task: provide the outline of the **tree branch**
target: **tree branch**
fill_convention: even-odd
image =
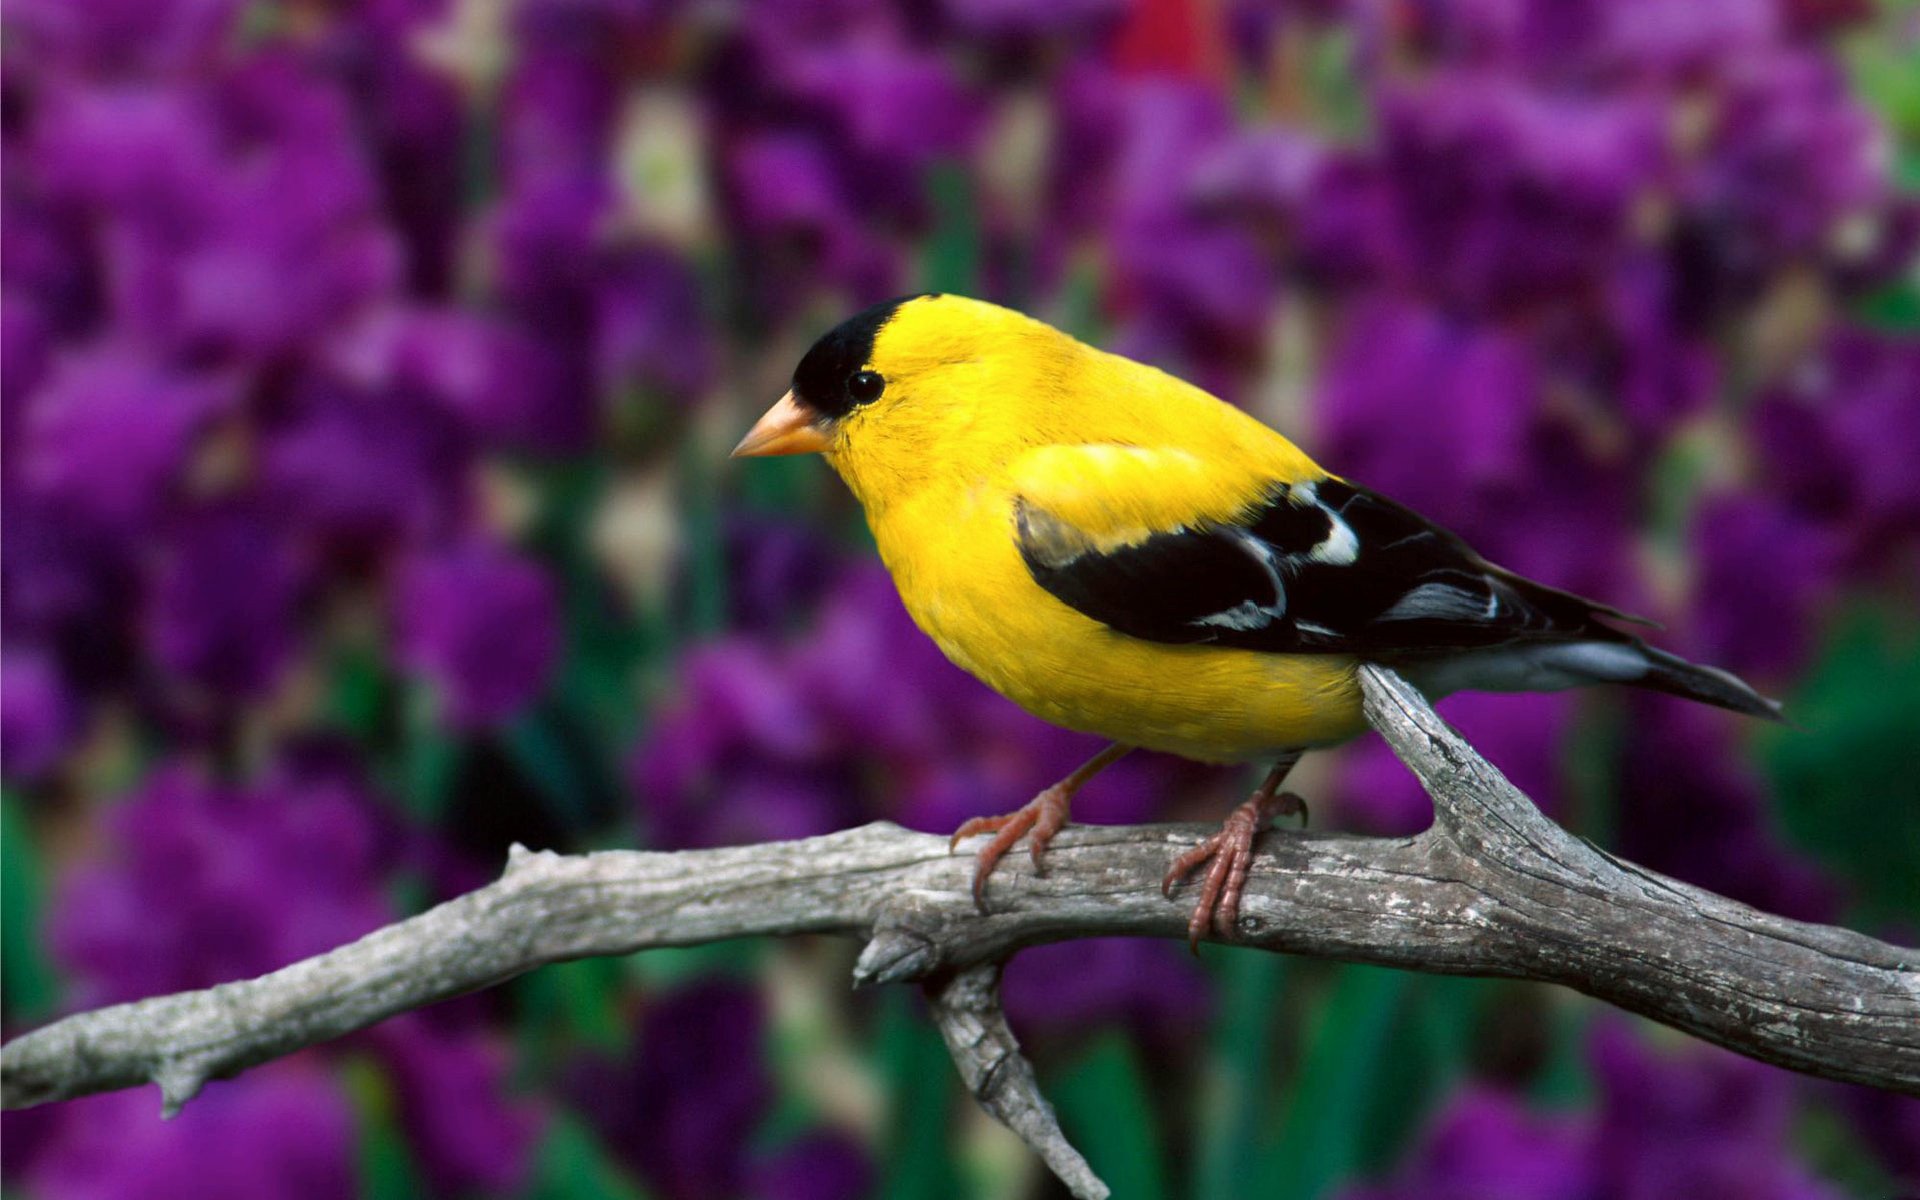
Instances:
[[[551,962],[748,936],[823,933],[867,938],[854,983],[925,982],[944,1036],[976,1098],[1029,1141],[1079,1196],[1105,1191],[1062,1136],[998,1010],[998,966],[1023,945],[1094,936],[1185,937],[1191,887],[1164,901],[1157,885],[1171,856],[1208,832],[1196,827],[1070,827],[1053,843],[1044,876],[1010,855],[993,876],[986,916],[969,899],[970,855],[950,856],[944,839],[881,823],[805,841],[679,853],[611,851],[569,857],[515,848],[501,880],[334,951],[255,979],[74,1015],[0,1047],[0,1101],[9,1109],[156,1081],[171,1112],[214,1079],[460,993],[487,987]],[[1417,838],[1387,839],[1276,831],[1266,835],[1241,908],[1237,942],[1263,949],[1434,972],[1524,978],[1559,983],[1757,1059],[1819,1076],[1920,1093],[1920,954],[1845,930],[1779,918],[1626,863],[1557,827],[1445,725],[1415,690],[1383,667],[1362,668],[1369,719],[1435,797],[1436,823]]]

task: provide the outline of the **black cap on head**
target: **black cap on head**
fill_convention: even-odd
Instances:
[[[876,337],[901,305],[919,296],[907,295],[882,302],[853,315],[821,337],[802,358],[793,375],[793,390],[796,398],[807,406],[830,417],[842,417],[859,404],[874,399],[874,395],[858,395],[861,389],[848,386],[871,358]]]

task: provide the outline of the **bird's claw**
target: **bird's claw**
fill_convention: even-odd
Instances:
[[[1002,857],[1024,836],[1029,836],[1030,855],[1037,874],[1044,874],[1043,857],[1051,841],[1067,821],[1071,794],[1056,786],[1043,791],[1025,806],[1013,812],[996,816],[972,818],[962,824],[950,839],[949,852],[953,852],[961,840],[976,834],[994,832],[995,838],[979,851],[971,887],[972,896],[977,909],[983,914],[987,912],[985,889],[988,877]]]
[[[1254,842],[1273,815],[1306,815],[1306,802],[1295,793],[1285,792],[1270,796],[1258,794],[1233,810],[1219,831],[1175,859],[1162,882],[1163,895],[1171,900],[1174,888],[1202,866],[1207,867],[1200,895],[1187,927],[1190,950],[1197,955],[1199,942],[1210,928],[1222,939],[1231,938],[1236,927],[1245,883],[1255,855]]]

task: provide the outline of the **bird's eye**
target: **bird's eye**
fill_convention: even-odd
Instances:
[[[855,404],[868,404],[878,399],[884,390],[885,384],[884,378],[876,372],[863,370],[856,373],[849,378],[847,385],[848,394]]]

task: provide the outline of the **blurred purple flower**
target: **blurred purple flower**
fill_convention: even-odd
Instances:
[[[251,787],[213,784],[181,762],[159,767],[109,816],[107,856],[72,867],[61,880],[49,927],[50,951],[75,982],[76,1004],[99,1005],[206,986],[263,973],[354,940],[393,917],[384,882],[390,854],[373,801],[351,776],[288,765]]]
[[[485,1029],[447,1029],[430,1014],[412,1013],[385,1021],[366,1032],[365,1039],[377,1048],[394,1084],[400,1121],[438,1195],[512,1192],[524,1182],[541,1128],[540,1113],[527,1102],[507,1099],[511,1061],[506,1047]]]
[[[0,300],[0,457],[0,475],[11,488],[15,471],[14,466],[30,395],[37,389],[51,363],[53,343],[51,328],[39,305],[31,299],[8,290]]]
[[[1730,56],[1710,106],[1711,125],[1700,148],[1688,159],[1679,179],[1679,226],[1673,242],[1679,268],[1695,296],[1696,324],[1705,328],[1707,317],[1743,311],[1791,264],[1817,264],[1832,270],[1850,270],[1880,239],[1847,238],[1848,225],[1867,221],[1869,231],[1889,197],[1884,132],[1852,96],[1840,65],[1811,52],[1784,51],[1744,58]]]
[[[150,526],[185,469],[197,432],[234,404],[234,391],[222,381],[171,371],[141,353],[122,347],[98,347],[62,357],[31,402],[20,461],[24,485],[87,517],[128,532]]]
[[[747,1193],[759,1200],[854,1200],[874,1194],[876,1172],[858,1140],[844,1133],[824,1132],[801,1136],[753,1168]]]
[[[1833,1093],[1857,1130],[1892,1176],[1897,1187],[1920,1194],[1920,1098],[1897,1095],[1882,1089],[1856,1085],[1834,1085]]]
[[[747,1147],[774,1100],[774,1090],[761,1049],[765,1018],[760,996],[748,986],[721,978],[697,981],[651,999],[640,1018],[632,1061],[622,1064],[595,1057],[581,1060],[570,1070],[565,1092],[610,1150],[632,1164],[652,1191],[669,1200],[738,1194],[747,1178]]]
[[[832,576],[837,561],[824,537],[809,528],[788,522],[732,517],[725,526],[729,616],[728,627],[753,632],[769,632],[785,627],[816,608]]]
[[[1809,921],[1831,920],[1841,900],[1833,880],[1780,842],[1770,823],[1770,807],[1763,785],[1733,745],[1736,716],[1666,697],[1635,695],[1629,707],[1617,785],[1620,854],[1653,869],[1781,915]]]
[[[508,447],[548,445],[545,426],[554,408],[562,405],[562,369],[552,349],[506,321],[459,309],[394,308],[375,316],[333,344],[330,364],[356,387],[390,405],[413,400],[436,409],[479,444]]]
[[[1802,666],[1819,630],[1818,619],[1836,597],[1835,574],[1841,560],[1842,545],[1835,533],[1782,506],[1774,493],[1729,494],[1707,499],[1695,516],[1690,538],[1697,567],[1687,631],[1696,657],[1746,675],[1777,676]]]
[[[716,353],[705,317],[699,281],[685,262],[662,246],[633,247],[610,257],[598,282],[595,299],[594,362],[599,385],[605,397],[616,397],[626,388],[686,408],[702,398],[714,379]]]
[[[119,529],[111,529],[23,490],[8,493],[0,503],[0,541],[5,551],[0,557],[0,608],[9,642],[30,637],[54,655],[76,691],[86,691],[123,677],[136,640],[133,555],[137,549]]]
[[[903,46],[851,40],[815,48],[789,48],[779,61],[782,97],[823,121],[827,135],[820,143],[846,158],[847,181],[858,185],[861,206],[869,211],[915,212],[918,199],[917,175],[939,157],[963,151],[977,124],[977,109],[945,58]]]
[[[1920,483],[1911,465],[1920,459],[1920,347],[1911,340],[1841,326],[1803,368],[1762,400],[1753,417],[1752,428],[1763,468],[1760,483],[1783,496],[1794,511],[1823,524],[1845,543],[1849,570],[1869,578],[1880,575],[1920,538]]]
[[[1528,1112],[1516,1098],[1474,1086],[1458,1094],[1389,1184],[1349,1190],[1347,1200],[1477,1200],[1482,1197],[1651,1200],[1677,1195],[1742,1197],[1754,1200],[1828,1200],[1838,1193],[1815,1180],[1789,1153],[1793,1078],[1783,1071],[1702,1046],[1666,1058],[1652,1051],[1620,1020],[1602,1021],[1590,1041],[1590,1056],[1601,1091],[1596,1112],[1546,1116]]]
[[[80,731],[81,715],[55,660],[42,649],[24,646],[11,639],[4,651],[0,651],[0,760],[9,783],[31,782],[47,774],[59,763]]]
[[[1464,693],[1441,702],[1444,714],[1469,742],[1550,817],[1565,818],[1569,809],[1563,765],[1578,703],[1572,693],[1516,695]],[[1432,823],[1432,803],[1418,781],[1382,741],[1370,737],[1341,754],[1338,784],[1334,793],[1342,823],[1367,833],[1406,837],[1424,830]]]
[[[805,700],[774,649],[746,639],[734,639],[692,651],[680,664],[677,696],[658,713],[648,736],[635,750],[629,770],[650,844],[666,848],[706,847],[821,834],[851,822],[857,786],[846,765],[831,752],[822,715]]]
[[[194,513],[170,533],[150,585],[147,624],[156,660],[170,671],[201,688],[224,704],[240,702],[270,690],[295,652],[299,635],[297,620],[307,574],[294,546],[251,507],[237,504]]]
[[[392,588],[396,661],[435,686],[443,720],[455,728],[479,728],[499,723],[516,715],[544,691],[562,651],[557,595],[551,578],[539,563],[491,540],[472,538],[452,546],[418,552],[401,565]]]
[[[159,1120],[159,1100],[148,1088],[116,1092],[66,1102],[46,1125],[23,1183],[32,1194],[69,1200],[118,1200],[135,1195],[150,1200],[231,1200],[268,1196],[302,1200],[330,1200],[355,1193],[359,1147],[354,1110],[336,1082],[313,1069],[311,1061],[296,1059],[258,1067],[239,1080],[213,1080],[174,1120]]]
[[[471,465],[465,436],[445,415],[388,393],[357,390],[329,381],[312,381],[293,401],[288,419],[263,438],[261,470],[263,492],[276,515],[287,527],[300,530],[349,566],[360,567],[400,543],[430,540],[449,532],[465,507]]]
[[[1143,1040],[1166,1048],[1204,1029],[1212,1006],[1207,976],[1191,958],[1171,943],[1131,938],[1100,938],[1029,947],[1013,959],[1005,974],[1002,991],[1009,1019],[1022,1038],[1064,1039],[1092,1029],[1121,1025]]]
[[[1640,598],[1629,547],[1636,479],[1631,463],[1599,443],[1574,419],[1545,405],[1543,372],[1533,348],[1509,333],[1402,303],[1375,299],[1353,309],[1322,378],[1320,458],[1332,469],[1360,480],[1456,531],[1490,560],[1550,584],[1629,608]]]
[[[8,36],[22,63],[37,71],[51,67],[109,75],[180,71],[206,64],[226,43],[243,0],[96,0],[80,6],[65,0],[19,0],[8,5]]]
[[[1635,202],[1656,184],[1663,163],[1658,110],[1632,100],[1565,99],[1533,91],[1501,75],[1447,73],[1387,91],[1383,98],[1383,156],[1395,199],[1406,283],[1453,305],[1499,314],[1536,304],[1577,302],[1597,291],[1605,274],[1631,243],[1630,219]]]
[[[1690,1045],[1685,1052],[1664,1058],[1645,1045],[1622,1020],[1607,1019],[1593,1032],[1589,1056],[1603,1096],[1590,1150],[1597,1191],[1626,1200],[1651,1200],[1672,1195],[1737,1196],[1754,1200],[1821,1200],[1838,1194],[1815,1180],[1790,1156],[1794,1077],[1782,1070],[1715,1049]]]
[[[1596,1174],[1588,1147],[1592,1136],[1577,1118],[1530,1114],[1521,1102],[1507,1094],[1471,1086],[1457,1093],[1389,1184],[1355,1188],[1345,1193],[1346,1200],[1515,1200],[1585,1200],[1595,1194]]]

